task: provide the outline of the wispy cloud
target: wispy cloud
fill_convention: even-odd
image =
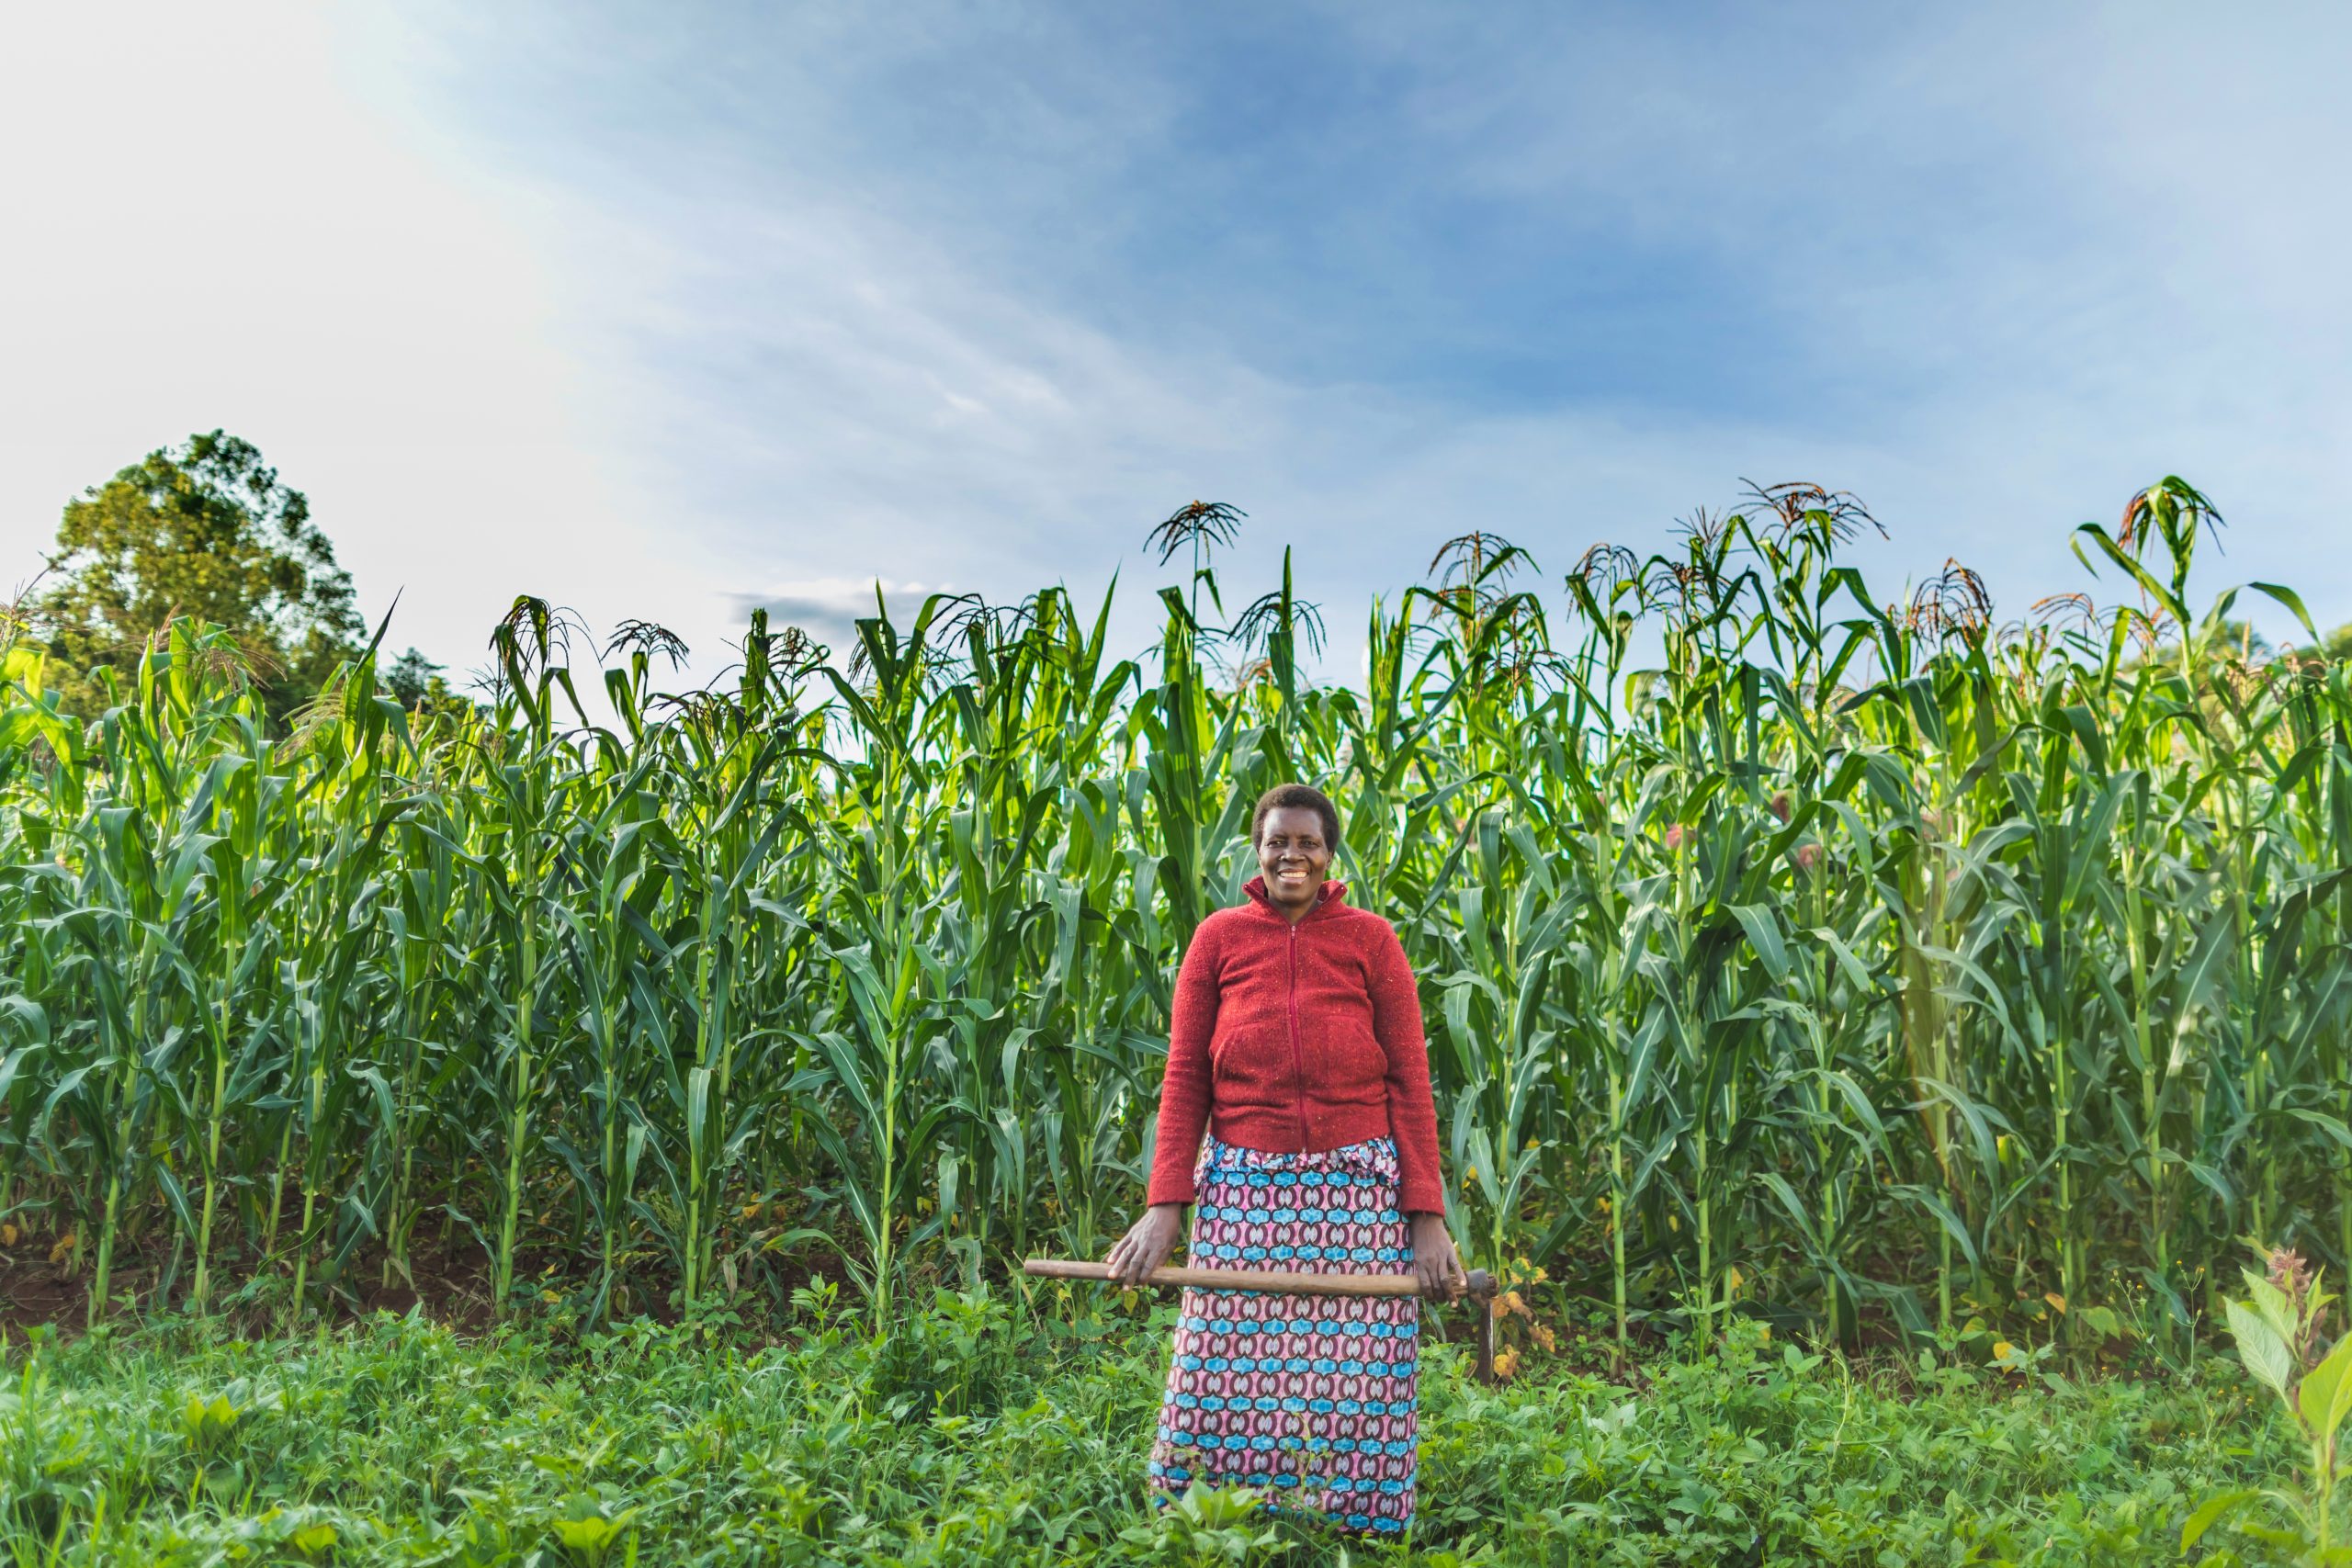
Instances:
[[[2346,455],[2347,308],[2325,277],[2341,217],[2285,219],[2352,120],[2324,91],[2273,103],[2273,67],[2309,75],[2311,29],[2346,30],[2319,11],[2257,29],[2181,12],[2041,13],[2016,6],[1876,16],[1804,9],[1773,19],[1513,7],[1463,14],[1346,8],[1285,21],[1212,9],[1144,34],[1090,26],[1051,10],[771,24],[751,12],[702,10],[701,41],[732,40],[707,103],[683,103],[599,168],[597,209],[666,237],[673,262],[639,295],[660,302],[623,358],[658,359],[676,443],[646,448],[734,547],[781,569],[933,570],[1007,594],[1053,576],[1103,581],[1150,518],[1196,493],[1238,502],[1256,514],[1237,573],[1265,572],[1285,541],[1334,603],[1408,581],[1439,537],[1483,523],[1565,557],[1595,531],[1653,538],[1674,515],[1733,494],[1737,478],[1803,474],[1862,488],[1898,528],[1883,569],[1925,574],[1951,554],[1979,559],[2013,599],[2076,580],[2065,530],[2166,468],[2192,471],[2243,514],[2233,564],[2292,566],[2319,597],[2352,614],[2352,568],[2295,547]],[[642,88],[598,71],[575,115]]]
[[[453,626],[518,587],[677,626],[701,650],[725,649],[752,603],[844,632],[874,587],[949,582],[1000,601],[1058,580],[1090,601],[1123,571],[1122,641],[1147,642],[1161,570],[1139,547],[1148,523],[1197,496],[1252,513],[1227,578],[1245,598],[1294,545],[1303,586],[1334,615],[1333,664],[1353,662],[1352,607],[1417,578],[1443,537],[1482,525],[1522,542],[1555,573],[1596,537],[1642,544],[1748,479],[1813,478],[1860,491],[1896,535],[1862,556],[1885,594],[1955,555],[1983,568],[2009,604],[2081,581],[2065,532],[2163,471],[2187,473],[2231,512],[2229,576],[2294,580],[2323,615],[2352,619],[2352,550],[2320,548],[2352,449],[2352,301],[2334,280],[2352,215],[2325,197],[2352,130],[2328,74],[2352,28],[2339,9],[1781,7],[1189,8],[1150,15],[1037,7],[711,6],[645,14],[596,6],[347,10],[328,38],[362,181],[351,211],[390,190],[410,227],[483,236],[473,292],[434,259],[348,374],[430,360],[446,390],[413,397],[415,438],[386,441],[325,355],[296,355],[321,415],[257,433],[291,478],[334,476],[328,520],[371,592],[407,581],[403,615]],[[460,520],[425,541],[458,568],[417,582],[418,536],[350,481],[359,457],[402,451],[435,473],[413,510]],[[303,327],[255,296],[248,307],[289,344]],[[356,240],[316,258],[377,278]]]
[[[775,627],[795,626],[839,657],[846,657],[855,639],[855,622],[881,612],[901,625],[932,595],[956,592],[949,584],[832,578],[781,582],[763,592],[738,593],[731,598],[736,617],[745,620],[755,611],[765,611]]]

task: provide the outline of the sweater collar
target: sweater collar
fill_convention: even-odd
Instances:
[[[1318,887],[1316,905],[1302,918],[1302,921],[1314,919],[1343,903],[1346,891],[1346,883],[1329,879]],[[1267,892],[1264,877],[1261,874],[1246,884],[1244,890],[1253,905],[1271,918],[1287,922],[1287,917],[1274,906]]]

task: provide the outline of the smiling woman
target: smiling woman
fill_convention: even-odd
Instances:
[[[1147,1212],[1108,1255],[1115,1277],[1139,1284],[1170,1252],[1187,1201],[1196,1204],[1188,1256],[1193,1266],[1351,1274],[1412,1272],[1431,1300],[1459,1295],[1464,1277],[1445,1224],[1434,1108],[1416,983],[1393,928],[1377,915],[1351,908],[1328,874],[1340,833],[1337,809],[1320,791],[1294,783],[1267,791],[1254,810],[1253,837],[1262,874],[1248,885],[1249,901],[1203,921],[1180,969]],[[1352,1532],[1401,1533],[1412,1517],[1417,1463],[1418,1303],[1414,1299],[1278,1295],[1193,1288],[1185,1290],[1148,1476],[1156,1495],[1181,1494],[1194,1480],[1263,1488]]]

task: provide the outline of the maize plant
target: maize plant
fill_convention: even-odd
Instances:
[[[592,645],[571,617],[526,594],[495,630],[485,700],[402,713],[361,656],[288,734],[272,734],[256,674],[219,630],[175,621],[90,716],[65,712],[20,619],[0,637],[0,1221],[88,1279],[93,1316],[124,1294],[211,1311],[228,1280],[277,1277],[293,1314],[414,1272],[424,1247],[478,1256],[500,1308],[566,1292],[585,1318],[786,1292],[809,1267],[844,1267],[880,1327],[910,1280],[994,1271],[1035,1249],[1099,1255],[1138,1201],[1175,969],[1199,919],[1242,895],[1253,798],[1292,777],[1326,788],[1346,820],[1338,874],[1398,929],[1420,978],[1456,1232],[1476,1262],[1534,1266],[1606,1311],[1622,1343],[1645,1322],[1712,1333],[1753,1313],[1831,1338],[2030,1320],[2081,1351],[2127,1331],[2173,1348],[2218,1310],[2213,1263],[2248,1232],[2343,1269],[2352,1258],[2352,668],[2257,646],[2240,615],[2259,596],[2320,642],[2299,597],[2275,583],[2196,597],[2195,567],[2221,521],[2205,496],[2168,478],[2075,539],[2094,582],[2004,622],[1964,567],[1883,601],[1843,557],[1873,521],[1853,498],[1805,485],[1759,491],[1648,557],[1602,544],[1555,566],[1486,531],[1446,541],[1422,581],[1370,607],[1360,680],[1317,682],[1324,624],[1306,560],[1230,615],[1216,560],[1244,518],[1197,502],[1160,525],[1162,635],[1144,657],[1112,656],[1112,605],[1052,588],[1012,606],[937,595],[898,622],[879,604],[838,651],[755,616],[728,685],[667,693],[684,645],[644,622]]]

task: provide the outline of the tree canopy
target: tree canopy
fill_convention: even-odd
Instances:
[[[103,702],[102,669],[132,670],[145,643],[175,615],[191,615],[226,627],[238,638],[272,716],[280,722],[315,696],[341,661],[356,654],[364,632],[349,575],[339,567],[328,537],[311,522],[306,497],[284,484],[254,445],[218,430],[156,451],[65,505],[46,590],[33,606],[50,644],[51,681],[77,712],[94,712]]]
[[[439,713],[471,709],[476,705],[451,686],[446,676],[446,667],[427,659],[421,651],[412,646],[391,661],[379,680],[379,686],[406,710]]]

